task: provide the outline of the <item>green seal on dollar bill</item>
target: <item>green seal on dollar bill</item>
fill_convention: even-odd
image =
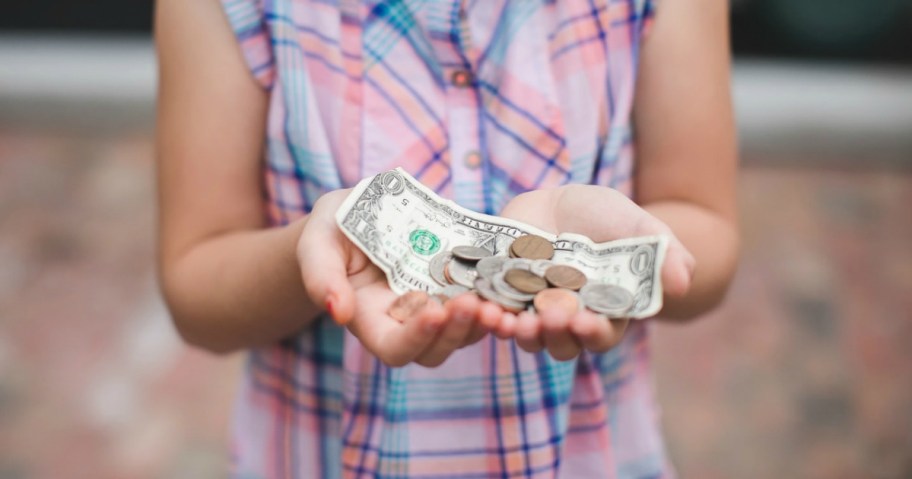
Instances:
[[[409,240],[412,248],[416,253],[424,255],[432,255],[439,251],[441,245],[441,241],[436,235],[429,231],[422,229],[418,229],[411,232],[409,236]]]

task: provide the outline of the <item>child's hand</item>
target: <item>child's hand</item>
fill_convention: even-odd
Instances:
[[[297,245],[297,254],[304,284],[310,298],[316,304],[323,305],[336,321],[348,327],[367,349],[387,365],[400,366],[413,362],[430,367],[440,365],[456,350],[479,339],[498,324],[501,316],[499,309],[486,306],[473,294],[465,294],[450,301],[444,306],[435,301],[429,301],[417,310],[410,318],[400,321],[389,316],[388,311],[397,296],[389,287],[385,276],[337,227],[334,215],[350,190],[338,190],[325,195],[318,200],[307,220]]]
[[[516,196],[501,212],[501,216],[516,219],[553,233],[570,232],[582,234],[597,242],[603,242],[629,237],[662,234],[669,236],[670,241],[662,271],[663,286],[665,293],[671,296],[684,296],[689,289],[694,265],[694,258],[674,236],[669,227],[616,190],[604,187],[584,185],[569,185],[560,188],[534,191]],[[546,348],[555,359],[566,360],[575,357],[584,349],[596,352],[604,352],[616,345],[621,339],[628,320],[609,320],[586,309],[572,316],[558,311],[540,311],[538,315],[522,312],[517,318],[506,313],[494,333],[501,337],[515,336],[519,347],[534,353]]]

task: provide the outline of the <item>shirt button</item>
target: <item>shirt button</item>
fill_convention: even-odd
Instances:
[[[480,166],[482,161],[480,153],[477,151],[473,151],[468,153],[467,153],[464,159],[464,163],[467,168],[472,169],[476,169]]]
[[[474,80],[474,76],[471,71],[467,70],[456,70],[452,72],[451,81],[454,86],[463,88],[467,87],[472,86]]]

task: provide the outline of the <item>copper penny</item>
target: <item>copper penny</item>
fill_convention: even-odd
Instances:
[[[496,292],[502,296],[515,301],[523,302],[523,303],[531,301],[535,295],[518,291],[505,280],[505,272],[501,272],[494,275],[490,280],[493,288]]]
[[[556,288],[549,288],[541,291],[536,294],[533,300],[533,305],[538,312],[547,310],[552,311],[556,311],[569,316],[576,314],[580,309],[580,302],[577,294],[566,289]]]
[[[510,246],[510,251],[515,257],[522,258],[533,260],[540,259],[551,259],[554,253],[554,249],[552,243],[545,238],[535,235],[525,235],[516,239]]]
[[[585,274],[572,266],[562,265],[552,265],[545,272],[544,277],[550,285],[559,288],[564,288],[577,291],[585,285],[587,281]]]
[[[429,299],[428,294],[422,291],[409,291],[396,299],[389,308],[387,312],[391,317],[401,322],[403,322],[411,318],[426,305]]]
[[[504,279],[508,284],[521,293],[534,294],[548,287],[546,280],[529,271],[521,269],[511,269],[505,272]]]

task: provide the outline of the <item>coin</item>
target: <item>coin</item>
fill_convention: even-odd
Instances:
[[[439,304],[443,305],[444,304],[451,299],[451,298],[441,293],[437,293],[435,294],[430,296],[430,298],[436,300]]]
[[[550,285],[559,288],[564,288],[576,291],[583,287],[587,281],[586,275],[574,267],[566,265],[553,265],[546,270],[544,277]]]
[[[439,294],[452,298],[460,295],[470,291],[470,289],[464,286],[456,284],[452,284],[445,287],[438,291],[438,295]]]
[[[499,305],[506,311],[517,313],[523,311],[526,307],[525,302],[513,300],[500,294],[493,288],[492,281],[486,278],[478,278],[475,282],[475,287],[481,297],[487,300]]]
[[[534,274],[530,271],[519,269],[510,269],[504,273],[504,280],[508,284],[521,293],[534,294],[548,287],[547,281],[543,278]]]
[[[472,246],[457,246],[452,249],[452,255],[466,262],[476,262],[483,258],[492,256],[492,253],[488,250],[484,248]]]
[[[634,303],[634,298],[632,293],[622,287],[614,285],[601,283],[589,283],[580,290],[580,295],[586,307],[596,312],[608,315],[610,317],[623,317],[630,309]]]
[[[554,251],[552,243],[545,238],[532,234],[519,237],[511,244],[510,249],[511,253],[517,257],[534,260],[537,259],[548,259],[552,258]]]
[[[524,293],[517,290],[507,283],[505,279],[505,272],[499,272],[490,279],[493,287],[496,292],[505,297],[514,301],[527,302],[532,300],[534,296],[533,294]]]
[[[485,278],[490,279],[495,274],[503,270],[503,266],[508,260],[508,258],[501,256],[491,256],[480,259],[476,265],[476,270],[479,276]]]
[[[448,279],[454,284],[462,285],[467,288],[471,288],[472,287],[477,276],[477,272],[473,265],[454,258],[446,265],[445,273]]]
[[[507,270],[514,269],[531,270],[532,265],[533,261],[527,259],[517,258],[507,258],[502,266],[501,271],[505,271]]]
[[[546,270],[554,264],[554,262],[550,260],[542,259],[540,260],[535,260],[531,261],[529,270],[539,276],[544,277]]]
[[[432,278],[441,285],[445,285],[449,284],[445,275],[446,264],[451,261],[453,256],[451,251],[444,251],[434,256],[429,263],[429,272]]]
[[[387,312],[391,317],[401,322],[405,321],[412,317],[425,306],[429,299],[428,294],[422,291],[409,291],[396,299],[389,308]]]
[[[578,294],[566,289],[556,288],[549,288],[541,291],[536,294],[533,300],[533,304],[538,312],[547,310],[559,312],[569,316],[575,314],[581,309],[581,305]]]

